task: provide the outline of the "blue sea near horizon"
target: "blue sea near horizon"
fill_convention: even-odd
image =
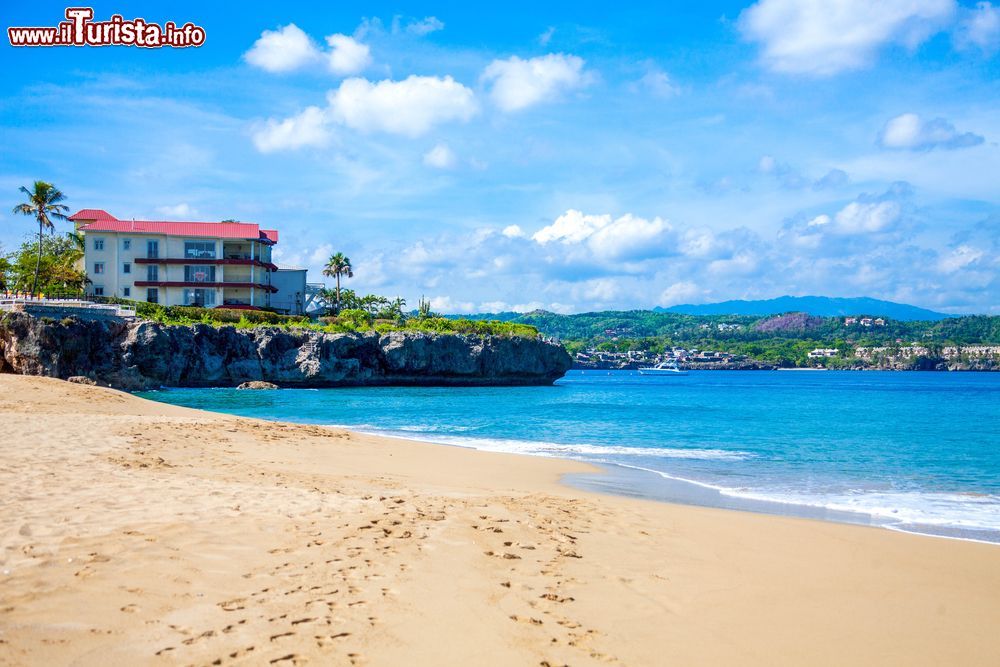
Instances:
[[[571,483],[594,489],[658,499],[863,523],[911,531],[1000,543],[1000,373],[692,371],[688,376],[651,377],[628,371],[572,371],[551,387],[476,388],[392,387],[242,391],[231,389],[170,389],[139,394],[147,398],[190,407],[259,418],[346,427],[359,431],[487,450],[571,458],[604,465],[607,475],[574,476]]]

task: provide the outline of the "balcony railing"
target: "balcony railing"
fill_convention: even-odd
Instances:
[[[136,264],[190,265],[230,265],[257,266],[273,272],[278,268],[275,264],[257,259],[242,258],[238,259],[229,258],[207,259],[177,258],[144,258],[140,257],[133,260]]]
[[[198,281],[147,281],[137,281],[133,284],[138,287],[182,287],[205,288],[236,288],[259,289],[274,293],[278,292],[277,288],[267,284],[238,281],[216,281],[212,282]]]

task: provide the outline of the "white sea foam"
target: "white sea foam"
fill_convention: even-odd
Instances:
[[[685,478],[645,467],[625,465],[626,467],[648,471],[664,478],[714,490],[723,496],[738,499],[792,505],[865,515],[882,524],[889,525],[940,527],[993,532],[1000,531],[1000,496],[983,494],[943,493],[911,491],[888,491],[858,490],[836,493],[805,493],[782,489],[760,489],[732,488]]]
[[[432,429],[420,427],[397,427],[391,430],[379,429],[366,425],[343,426],[332,425],[372,434],[490,451],[544,456],[599,459],[609,456],[640,457],[675,459],[743,461],[754,457],[748,452],[715,449],[693,448],[650,448],[558,443],[542,441],[529,441],[510,439],[480,438],[439,434]]]
[[[640,465],[639,459],[677,459],[739,462],[754,459],[750,452],[704,448],[647,448],[470,437],[435,433],[424,427],[403,427],[387,430],[368,425],[343,425],[344,428],[377,435],[498,452],[590,460],[645,471],[667,479],[708,489],[735,500],[757,501],[863,515],[886,527],[900,527],[906,530],[921,526],[962,530],[1000,532],[1000,496],[910,491],[857,490],[829,493],[800,491],[784,488],[733,488],[683,477]]]
[[[1000,531],[1000,496],[908,491],[891,492],[858,490],[845,493],[819,494],[806,494],[784,491],[769,492],[765,490],[725,489],[721,493],[728,496],[826,508],[830,510],[865,514],[889,524],[900,524],[947,527],[963,529]]]

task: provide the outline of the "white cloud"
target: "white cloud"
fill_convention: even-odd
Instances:
[[[715,276],[743,276],[752,274],[756,272],[760,265],[760,258],[754,253],[750,251],[742,251],[730,257],[721,259],[714,260],[708,264],[708,269],[709,273]]]
[[[502,231],[503,236],[510,238],[521,238],[525,237],[525,234],[520,226],[515,224],[516,225],[510,225],[504,228]]]
[[[337,89],[328,93],[331,114],[339,122],[349,127],[365,132],[379,131],[413,137],[423,135],[435,125],[449,121],[467,121],[479,111],[472,91],[449,76],[443,78],[412,75],[403,81],[382,80],[376,84],[360,77],[344,80]]]
[[[649,71],[636,82],[636,88],[644,90],[657,97],[664,98],[669,98],[679,95],[681,91],[679,87],[666,72],[654,67],[650,67]]]
[[[589,237],[597,230],[611,223],[611,215],[585,215],[580,211],[571,209],[557,218],[553,223],[537,231],[531,238],[543,246],[553,241],[559,241],[565,244],[577,243]]]
[[[451,314],[471,313],[475,310],[475,306],[472,302],[456,300],[447,295],[434,296],[430,298],[431,309],[436,313]]]
[[[265,30],[249,51],[244,54],[244,59],[250,64],[270,72],[285,72],[293,70],[318,59],[320,52],[309,36],[293,23],[273,31]]]
[[[995,53],[1000,45],[1000,7],[995,7],[989,2],[978,2],[975,8],[967,11],[965,17],[961,22],[956,37],[956,44],[961,48],[976,47],[988,54]]]
[[[490,95],[494,103],[502,110],[508,112],[517,111],[558,98],[564,92],[585,86],[591,78],[583,71],[584,60],[576,56],[561,54],[549,54],[526,60],[513,56],[506,60],[494,60],[485,68],[481,77],[482,81],[491,86]]]
[[[589,301],[601,303],[613,303],[621,297],[623,292],[623,287],[619,281],[613,278],[599,278],[583,282],[582,296]]]
[[[177,218],[190,217],[197,215],[196,210],[186,203],[181,203],[173,206],[161,206],[156,208],[156,211],[160,214],[165,216]]]
[[[639,261],[653,257],[670,254],[677,245],[671,224],[659,217],[648,220],[628,213],[612,221],[611,215],[587,215],[578,210],[570,209],[551,224],[537,231],[531,238],[541,246],[557,241],[564,245],[585,244],[593,258],[604,261]]]
[[[315,106],[309,106],[297,115],[280,121],[269,119],[266,124],[255,131],[253,135],[253,141],[257,149],[263,153],[285,150],[293,150],[308,146],[325,146],[332,136],[326,125],[327,119],[323,110]]]
[[[596,256],[612,260],[639,260],[668,254],[674,245],[671,225],[666,221],[658,217],[648,220],[628,214],[597,230],[588,239],[591,250]]]
[[[312,252],[309,256],[309,262],[313,265],[325,265],[329,259],[334,253],[333,246],[329,243],[324,243],[314,248]]]
[[[542,46],[547,46],[551,40],[556,30],[556,27],[548,27],[544,32],[539,35],[537,39],[538,43]]]
[[[760,0],[740,14],[739,25],[744,37],[762,45],[761,60],[766,67],[779,72],[820,76],[828,76],[844,71],[864,68],[873,61],[879,49],[888,43],[901,43],[912,50],[951,21],[956,9],[955,0],[798,0]]]
[[[840,169],[835,168],[829,170],[824,176],[815,181],[812,186],[814,190],[820,190],[828,188],[838,188],[847,184],[850,179],[848,174],[844,171]]]
[[[294,24],[290,24],[275,31],[264,31],[261,36],[244,55],[244,59],[250,64],[270,72],[287,72],[325,60],[328,70],[334,74],[342,76],[358,73],[371,64],[370,47],[354,38],[343,34],[333,34],[326,37],[326,42],[330,48],[323,52],[307,34]]]
[[[328,69],[339,76],[355,74],[365,69],[371,62],[370,47],[346,35],[340,34],[334,34],[326,37],[326,42],[331,48],[326,55]]]
[[[890,119],[879,134],[878,143],[885,148],[917,150],[929,150],[934,148],[955,149],[974,146],[983,143],[984,138],[971,132],[959,133],[951,123],[941,117],[926,121],[915,113],[905,113]]]
[[[423,162],[425,165],[441,169],[449,169],[454,167],[457,163],[457,159],[453,151],[447,145],[442,143],[435,146],[423,155]]]
[[[445,24],[434,16],[429,16],[420,20],[414,21],[407,25],[406,30],[409,33],[421,36],[437,31],[444,30]]]
[[[692,301],[699,296],[699,290],[696,284],[690,281],[680,281],[672,284],[661,293],[658,300],[657,305],[667,307]]]
[[[940,259],[938,264],[939,270],[945,273],[953,273],[970,265],[979,261],[984,256],[984,252],[966,244],[962,244],[957,247],[950,253]]]
[[[835,215],[833,229],[838,232],[847,234],[870,233],[884,231],[900,219],[902,212],[901,205],[897,201],[859,202],[850,202]]]
[[[777,168],[777,163],[774,157],[769,155],[765,155],[760,158],[758,165],[758,170],[763,173],[771,173]]]

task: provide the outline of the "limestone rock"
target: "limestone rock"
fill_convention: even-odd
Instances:
[[[44,321],[23,313],[8,313],[0,322],[0,371],[63,378],[86,376],[100,384],[130,390],[152,389],[163,386],[186,387],[233,386],[256,382],[274,383],[283,387],[322,387],[372,385],[550,385],[570,368],[572,361],[562,345],[542,340],[513,337],[396,332],[380,335],[376,332],[331,334],[306,330],[286,330],[275,328],[242,329],[204,325],[178,326],[146,321]]]
[[[279,386],[273,383],[264,381],[249,381],[241,384],[236,388],[239,390],[274,390],[279,389]]]

